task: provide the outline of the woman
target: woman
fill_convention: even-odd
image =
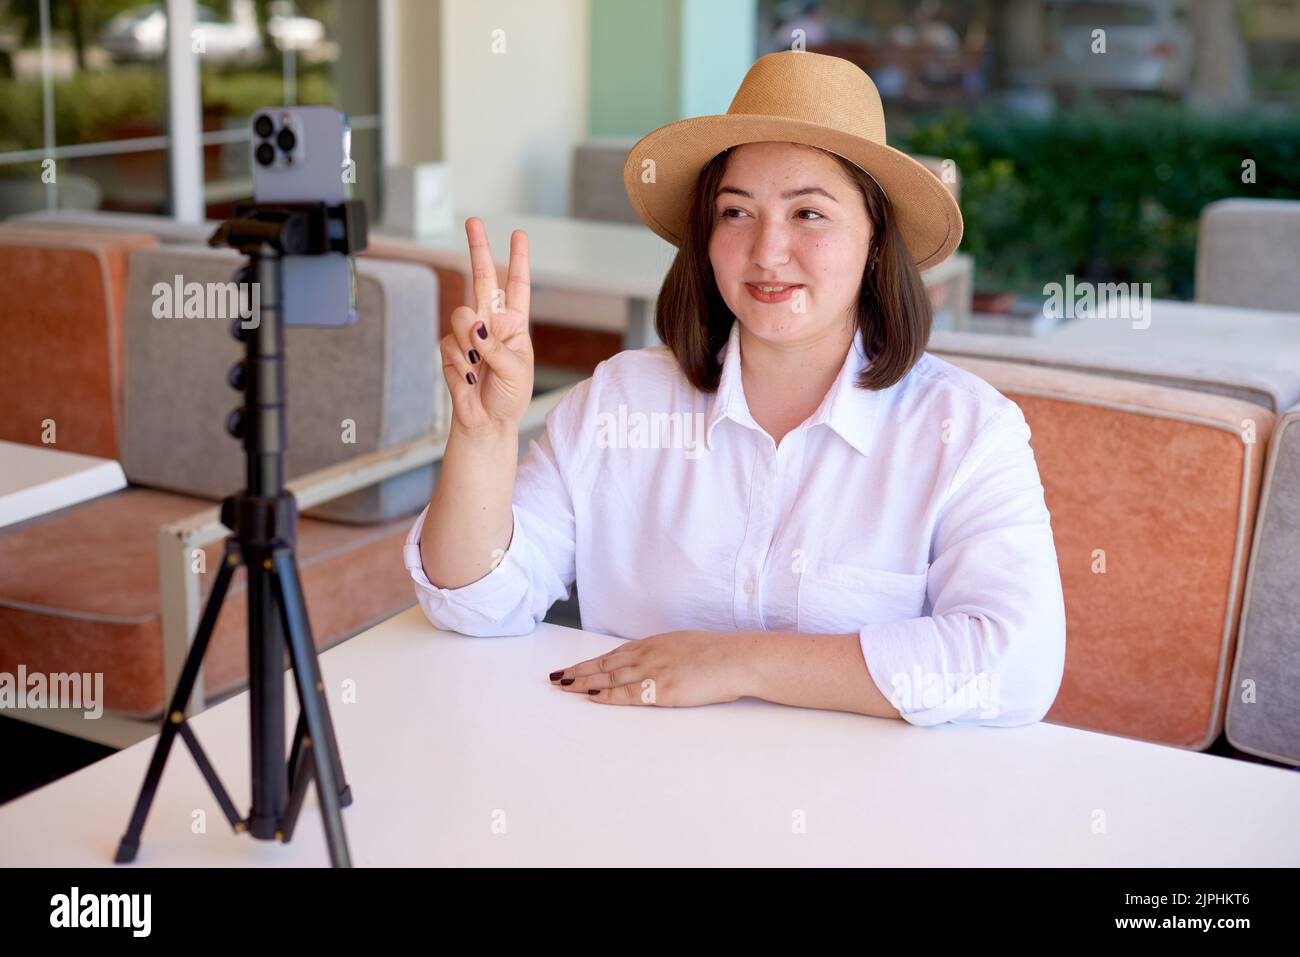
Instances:
[[[579,580],[584,629],[637,640],[549,675],[556,687],[607,704],[690,706],[754,696],[781,703],[904,719],[919,726],[950,722],[1010,726],[1041,720],[1057,694],[1064,662],[1064,607],[1051,527],[1024,417],[1018,407],[980,379],[924,352],[932,317],[918,269],[943,261],[961,240],[961,214],[946,187],[920,164],[885,145],[883,112],[872,80],[846,60],[801,51],[762,56],[751,68],[726,115],[682,120],[649,133],[630,152],[624,176],[629,198],[645,224],[680,248],[657,301],[656,329],[665,345],[616,354],[562,398],[516,473],[518,425],[532,394],[527,237],[512,234],[506,289],[500,293],[481,221],[467,221],[477,308],[459,307],[441,351],[455,418],[437,490],[407,539],[406,560],[424,613],[437,627],[480,636],[528,633]]]

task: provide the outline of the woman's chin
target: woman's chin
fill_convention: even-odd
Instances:
[[[788,309],[758,304],[757,308],[748,308],[738,315],[745,329],[748,333],[773,342],[795,341],[806,337],[812,326],[808,316],[791,313]]]

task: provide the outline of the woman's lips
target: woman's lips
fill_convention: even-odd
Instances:
[[[767,292],[760,290],[759,286],[775,286],[780,284],[757,284],[745,283],[745,287],[752,297],[758,301],[770,304],[789,300],[795,290],[803,288],[802,284],[791,284],[776,292]]]

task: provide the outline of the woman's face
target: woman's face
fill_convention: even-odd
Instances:
[[[842,334],[854,326],[859,289],[871,244],[871,225],[861,193],[831,156],[817,149],[784,142],[762,142],[733,147],[715,199],[709,253],[720,295],[748,332],[770,342],[799,343]],[[763,292],[761,286],[785,285],[778,292]]]

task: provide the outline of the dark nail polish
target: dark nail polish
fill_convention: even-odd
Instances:
[[[575,678],[565,678],[560,681],[560,685],[567,686],[571,685],[575,682]]]
[[[476,364],[479,362],[481,357],[477,351],[473,349],[471,349],[468,354],[468,357],[472,364]]]
[[[550,681],[555,681],[560,678],[563,674],[562,670],[550,673],[549,678]]]
[[[486,340],[488,334],[484,323],[480,323],[477,328],[476,331],[480,339]]]
[[[467,372],[466,376],[468,383],[472,385],[476,382],[476,378],[473,372]]]
[[[590,695],[594,695],[599,693],[599,689],[590,689],[586,692]]]

